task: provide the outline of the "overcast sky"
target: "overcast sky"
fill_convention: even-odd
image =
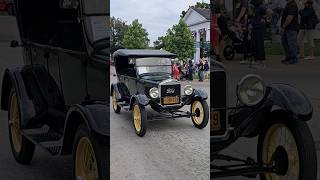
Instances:
[[[201,2],[202,0],[111,0],[111,16],[127,21],[127,24],[131,24],[134,19],[138,19],[139,21],[148,32],[149,33],[150,45],[153,46],[153,42],[160,36],[165,35],[167,29],[172,27],[172,25],[177,24],[179,20],[181,12],[188,9],[189,6],[197,3],[195,2]],[[209,0],[203,0],[205,2],[209,3]]]

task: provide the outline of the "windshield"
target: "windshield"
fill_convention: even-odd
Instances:
[[[137,73],[140,75],[145,74],[156,73],[160,73],[171,74],[171,60],[168,58],[151,57],[149,58],[140,58],[136,59],[136,65]]]

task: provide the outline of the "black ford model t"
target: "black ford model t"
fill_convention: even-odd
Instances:
[[[211,151],[211,179],[222,177],[237,176],[255,177],[259,174],[261,180],[289,179],[292,180],[317,180],[317,160],[315,146],[312,135],[306,122],[312,118],[313,109],[311,104],[307,97],[300,91],[294,87],[284,84],[273,84],[265,85],[264,81],[257,75],[247,75],[240,80],[237,86],[237,104],[234,106],[228,106],[228,98],[227,89],[228,79],[224,65],[216,61],[211,61],[211,107],[210,111],[211,115],[210,121]],[[257,153],[257,161],[249,157],[246,159],[242,159],[222,154],[221,151],[233,143],[241,137],[253,138],[258,136]],[[220,163],[226,161],[230,163]]]
[[[112,106],[115,113],[120,113],[121,108],[133,111],[133,124],[136,134],[141,137],[145,135],[147,126],[147,115],[145,107],[149,105],[154,110],[159,113],[159,116],[153,116],[152,119],[191,117],[193,124],[200,129],[206,127],[209,117],[209,108],[206,100],[209,96],[203,90],[195,89],[189,84],[182,88],[179,81],[172,79],[172,63],[171,59],[176,55],[163,50],[143,50],[121,49],[113,53],[113,56],[118,79],[117,83],[111,85]],[[179,110],[186,105],[190,105],[190,111],[186,111]]]
[[[1,109],[8,111],[8,124],[11,147],[14,158],[18,163],[29,164],[32,159],[36,146],[44,149],[52,155],[56,156],[73,154],[73,179],[92,180],[108,180],[108,160],[109,142],[107,114],[108,110],[107,77],[107,60],[109,48],[109,39],[107,29],[107,25],[109,14],[109,2],[105,0],[51,0],[47,1],[39,0],[26,1],[22,0],[14,0],[15,12],[21,38],[21,42],[15,41],[10,42],[12,47],[22,48],[23,64],[15,67],[7,68],[3,76],[1,96]]]

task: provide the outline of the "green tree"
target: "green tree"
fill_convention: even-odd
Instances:
[[[125,21],[124,21],[119,18],[111,17],[110,21],[111,23],[111,47],[120,46],[122,45],[121,42],[124,36],[125,31],[127,30],[128,26]]]
[[[163,42],[164,40],[164,36],[160,36],[162,37],[158,37],[158,38],[154,43],[154,47],[157,49],[162,49],[164,46]]]
[[[190,7],[199,8],[206,9],[210,9],[210,4],[208,3],[206,3],[202,1],[203,2],[198,2],[194,5],[189,7],[190,9]],[[187,11],[183,10],[181,13],[180,17],[182,18],[186,15]]]
[[[166,50],[176,54],[178,59],[181,60],[185,61],[192,57],[195,51],[194,44],[195,43],[192,34],[187,25],[181,18],[179,22],[179,23],[175,25],[170,29],[167,30],[166,36],[162,37],[163,48]]]
[[[132,49],[142,49],[147,48],[149,44],[148,33],[142,26],[143,25],[139,23],[138,19],[137,19],[132,22],[132,23],[126,30],[124,34],[124,36],[121,42],[121,43],[125,48]]]
[[[210,4],[208,3],[206,3],[202,1],[203,2],[197,2],[195,6],[192,6],[196,8],[209,9],[210,8]]]

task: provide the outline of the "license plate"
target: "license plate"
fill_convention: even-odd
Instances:
[[[172,104],[178,104],[179,102],[179,97],[177,96],[166,96],[168,97],[164,97],[163,100],[163,104],[167,104],[165,105]]]
[[[211,119],[210,123],[210,127],[211,131],[219,131],[221,128],[220,116],[220,112],[218,111],[213,111],[211,114],[211,118],[209,119]]]

